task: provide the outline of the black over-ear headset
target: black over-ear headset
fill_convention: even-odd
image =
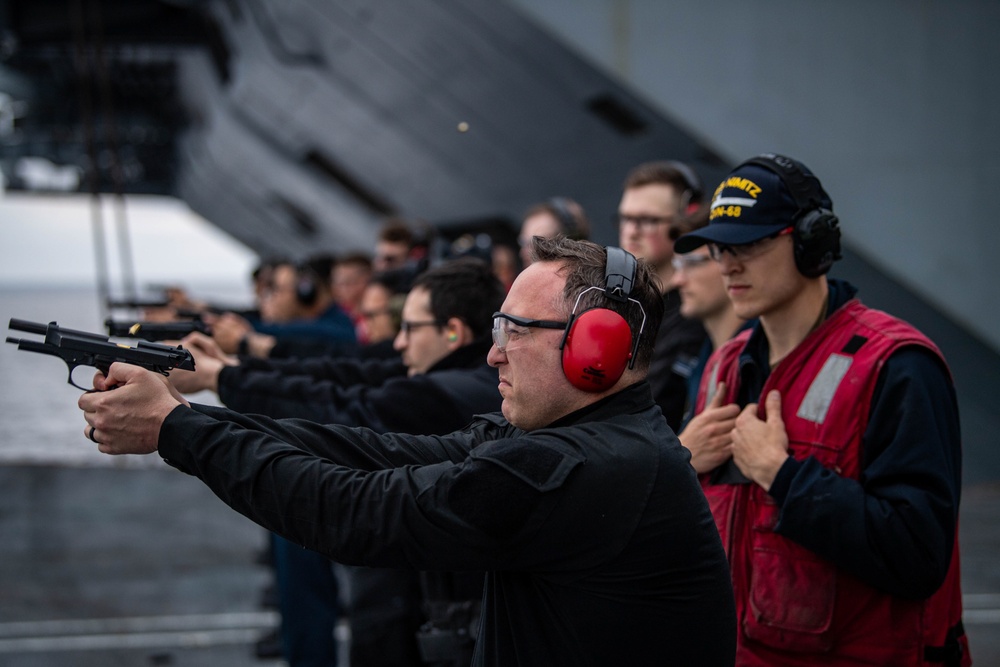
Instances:
[[[698,206],[703,199],[704,191],[701,180],[693,170],[685,163],[675,160],[669,160],[664,163],[678,172],[681,176],[685,184],[685,190],[681,194],[681,204],[680,209],[686,215],[691,214]]]
[[[297,276],[296,287],[296,298],[301,305],[308,307],[314,305],[317,300],[319,292],[319,287],[318,282],[320,279],[315,270],[305,264],[301,264],[296,267]]]
[[[835,261],[841,259],[839,220],[831,210],[823,207],[821,190],[818,180],[799,163],[791,158],[771,153],[766,153],[747,160],[740,165],[757,165],[777,174],[791,194],[798,209],[793,224],[794,259],[798,270],[802,275],[813,278],[827,273]]]
[[[555,217],[559,223],[561,229],[561,233],[567,238],[577,240],[582,238],[579,228],[579,224],[576,217],[570,209],[568,200],[564,197],[553,197],[546,201],[546,206]]]
[[[563,371],[570,383],[578,389],[595,392],[603,391],[614,386],[626,369],[634,366],[637,348],[644,329],[646,315],[640,303],[629,296],[635,279],[637,262],[634,256],[619,247],[607,247],[607,256],[604,287],[595,286],[584,289],[577,297],[561,343]],[[630,302],[639,308],[643,317],[639,332],[634,337],[628,323],[620,314],[607,308],[595,307],[577,313],[581,297],[591,290],[601,290],[606,298],[621,303]]]

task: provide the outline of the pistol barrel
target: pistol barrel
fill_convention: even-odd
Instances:
[[[44,335],[47,333],[48,326],[44,324],[23,320],[16,318],[11,318],[9,322],[9,329]],[[11,342],[8,338],[8,342]]]

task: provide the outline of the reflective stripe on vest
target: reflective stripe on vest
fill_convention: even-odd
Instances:
[[[839,386],[853,362],[853,358],[839,354],[831,354],[811,384],[797,412],[797,417],[819,424],[824,423],[827,413]]]

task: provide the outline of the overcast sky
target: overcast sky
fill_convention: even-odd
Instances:
[[[206,285],[249,286],[249,274],[256,261],[255,254],[193,213],[179,200],[162,197],[129,197],[126,201],[126,213],[139,292],[148,284],[178,284],[190,288]],[[0,287],[13,285],[96,284],[96,260],[90,198],[85,196],[33,196],[0,192]],[[105,238],[113,294],[122,291],[120,254],[117,248],[117,214],[113,197],[105,197],[103,211]]]

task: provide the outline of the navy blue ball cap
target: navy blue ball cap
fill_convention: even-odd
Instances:
[[[768,237],[792,225],[802,209],[778,174],[760,165],[743,163],[732,171],[716,189],[712,199],[708,225],[677,238],[674,247],[675,252],[686,253],[708,243],[731,245],[748,244]],[[832,203],[817,181],[819,200],[811,204],[824,208],[832,209]],[[810,172],[801,167],[809,177],[814,178]]]

